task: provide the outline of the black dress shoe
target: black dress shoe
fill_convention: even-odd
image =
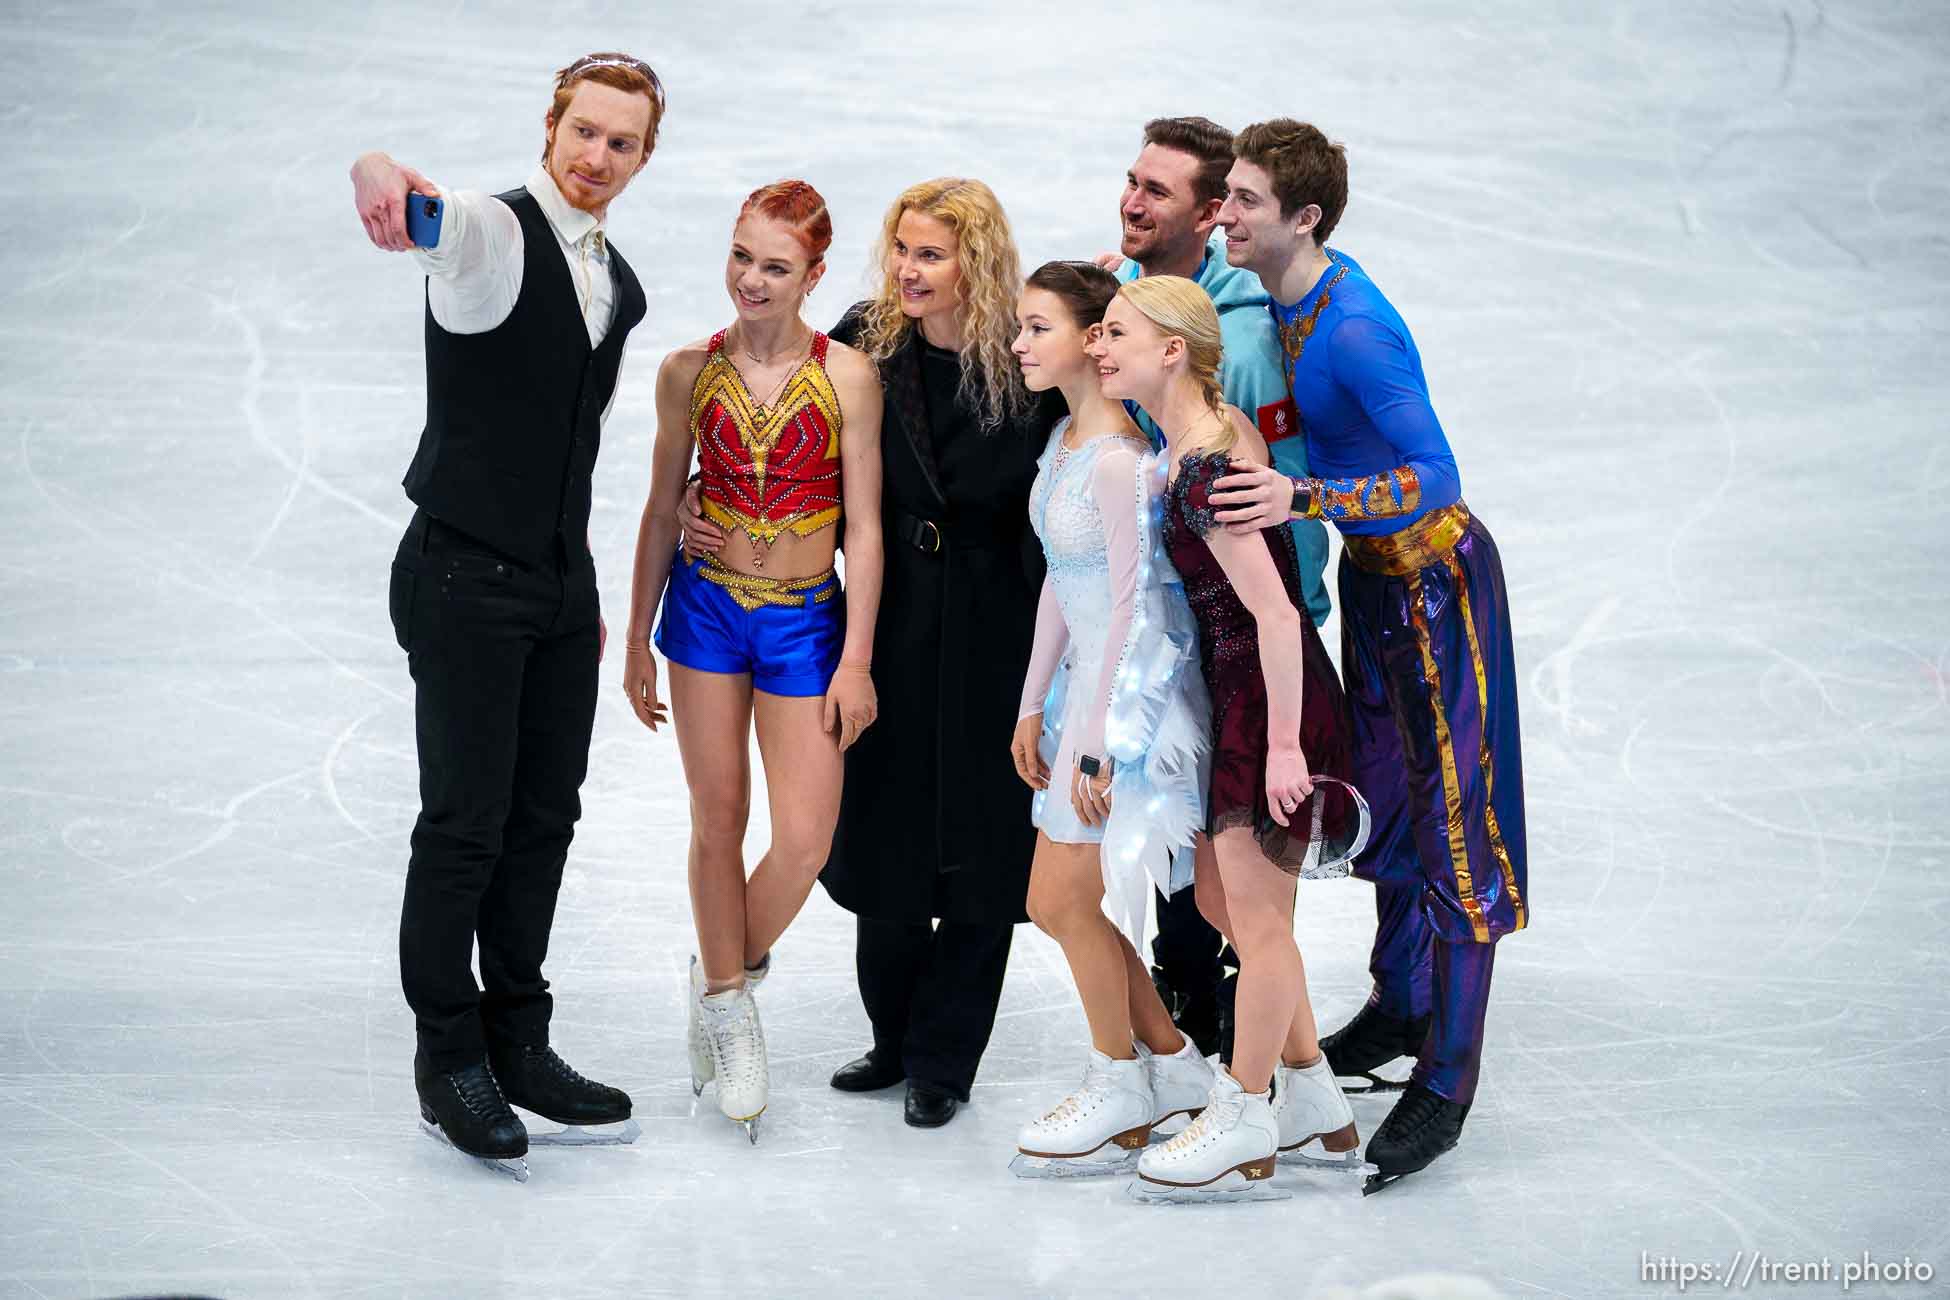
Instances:
[[[489,1058],[494,1077],[507,1101],[563,1125],[587,1126],[619,1123],[632,1117],[631,1098],[621,1090],[587,1079],[571,1068],[548,1046],[515,1045],[491,1049]]]
[[[924,1128],[938,1128],[948,1123],[956,1114],[960,1102],[952,1095],[925,1083],[910,1081],[905,1095],[904,1112],[905,1122],[910,1126]]]
[[[451,1072],[436,1071],[424,1056],[415,1053],[415,1081],[423,1120],[437,1127],[453,1146],[470,1155],[491,1160],[515,1159],[526,1155],[529,1145],[526,1128],[509,1108],[485,1060]]]
[[[843,1066],[831,1076],[830,1084],[835,1089],[848,1092],[867,1092],[885,1089],[903,1081],[905,1077],[903,1069],[897,1064],[882,1064],[873,1051]]]

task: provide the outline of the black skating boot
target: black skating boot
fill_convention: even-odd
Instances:
[[[1419,1172],[1456,1145],[1471,1105],[1446,1100],[1421,1085],[1411,1082],[1367,1145],[1366,1158],[1377,1170],[1364,1181],[1363,1196],[1377,1192],[1408,1174]]]
[[[1401,1091],[1406,1083],[1385,1079],[1374,1073],[1379,1067],[1402,1057],[1418,1057],[1431,1025],[1428,1015],[1406,1020],[1380,1011],[1371,1003],[1366,1005],[1344,1026],[1320,1041],[1332,1072],[1339,1078],[1365,1080],[1365,1086],[1343,1086],[1343,1091],[1349,1095]]]
[[[1236,969],[1227,969],[1220,981],[1215,995],[1216,1009],[1216,1048],[1223,1064],[1230,1070],[1232,1064],[1236,1017],[1235,1012],[1238,974]]]
[[[424,1055],[415,1054],[415,1081],[423,1120],[457,1150],[488,1162],[507,1162],[521,1167],[518,1174],[512,1166],[503,1171],[525,1179],[527,1170],[522,1160],[529,1148],[528,1133],[519,1118],[510,1110],[485,1060],[446,1073],[435,1070]]]
[[[508,1045],[491,1048],[489,1060],[496,1080],[508,1102],[553,1121],[572,1126],[617,1124],[632,1118],[631,1098],[621,1090],[588,1079],[570,1068],[550,1046]]]
[[[1174,1024],[1184,1036],[1196,1043],[1201,1054],[1209,1056],[1220,1049],[1220,1012],[1216,987],[1200,991],[1179,990],[1172,985],[1161,968],[1153,965],[1151,972],[1153,983]]]

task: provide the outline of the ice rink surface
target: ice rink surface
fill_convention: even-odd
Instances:
[[[604,4],[9,4],[0,19],[4,107],[0,283],[0,1298],[196,1291],[231,1297],[739,1295],[1341,1294],[1409,1273],[1469,1275],[1506,1297],[1662,1295],[1642,1258],[1923,1261],[1950,1278],[1945,924],[1950,923],[1950,457],[1946,457],[1950,9],[1941,4],[1066,5]],[[633,722],[607,663],[590,780],[554,933],[555,1039],[573,1064],[631,1091],[647,1133],[633,1149],[537,1152],[525,1187],[488,1175],[418,1133],[395,930],[415,790],[409,678],[386,619],[387,563],[409,510],[397,485],[422,418],[420,283],[410,263],[364,243],[345,172],[357,152],[380,147],[456,188],[517,186],[537,157],[551,71],[590,48],[648,56],[670,87],[665,140],[610,222],[649,290],[597,476],[593,538],[612,629],[623,620],[661,353],[730,319],[719,272],[734,206],[756,184],[799,173],[830,196],[838,241],[809,315],[825,326],[859,293],[873,224],[899,186],[945,172],[986,178],[1008,206],[1027,265],[1113,246],[1118,192],[1147,116],[1201,112],[1234,126],[1282,112],[1314,120],[1350,147],[1355,195],[1334,242],[1360,258],[1413,327],[1474,508],[1494,529],[1507,564],[1520,662],[1534,926],[1502,946],[1481,1092],[1461,1147],[1427,1173],[1364,1202],[1356,1183],[1287,1175],[1289,1202],[1183,1210],[1128,1206],[1114,1182],[1021,1183],[1006,1171],[1016,1129],[1079,1077],[1084,1026],[1059,950],[1025,926],[974,1103],[943,1132],[905,1129],[897,1094],[844,1098],[825,1079],[869,1042],[853,976],[851,919],[816,892],[763,993],[775,1091],[757,1149],[687,1088],[683,1042],[686,804],[673,741]],[[1365,997],[1371,891],[1341,881],[1302,888],[1302,936],[1321,1022],[1337,1026]],[[1838,1285],[1736,1284],[1735,1294],[1839,1294]],[[1942,1295],[1950,1282],[1852,1291],[1857,1295]],[[1365,1137],[1388,1102],[1355,1103]]]

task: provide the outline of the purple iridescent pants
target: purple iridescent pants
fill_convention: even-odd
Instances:
[[[1394,535],[1347,538],[1338,576],[1343,678],[1354,722],[1355,782],[1371,804],[1375,833],[1353,871],[1376,885],[1378,929],[1370,967],[1376,1008],[1400,1018],[1433,1017],[1413,1078],[1450,1101],[1471,1102],[1477,1079],[1495,940],[1527,924],[1525,829],[1514,659],[1501,561],[1489,532],[1459,504],[1432,512]]]

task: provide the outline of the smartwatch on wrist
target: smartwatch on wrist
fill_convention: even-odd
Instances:
[[[1077,761],[1077,769],[1085,776],[1094,778],[1100,774],[1101,768],[1101,758],[1091,755],[1080,755]]]
[[[1315,519],[1320,517],[1319,503],[1311,485],[1313,480],[1297,477],[1290,477],[1289,481],[1294,489],[1294,496],[1289,514],[1290,520]]]

